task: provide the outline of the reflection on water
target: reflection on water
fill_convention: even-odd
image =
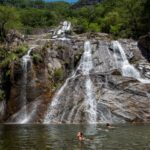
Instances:
[[[0,150],[52,150],[50,149],[59,150],[114,150],[150,150],[150,125],[135,125],[137,126],[130,125],[120,126],[114,129],[107,129],[103,126],[97,125],[0,125]],[[84,133],[88,140],[80,142],[76,140],[76,132],[81,131]]]

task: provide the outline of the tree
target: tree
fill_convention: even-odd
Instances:
[[[100,28],[98,24],[96,23],[90,23],[89,26],[89,31],[94,32],[99,32]]]
[[[6,39],[7,32],[11,29],[15,29],[19,27],[20,27],[21,23],[20,22],[20,18],[15,8],[10,7],[6,6],[0,6],[0,39],[1,41],[5,41]]]
[[[146,33],[150,32],[150,0],[143,0],[143,10],[141,11],[140,20],[141,24],[140,29],[141,35],[144,34],[148,34]]]

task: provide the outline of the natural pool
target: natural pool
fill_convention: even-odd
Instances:
[[[52,150],[50,149],[59,150],[150,150],[150,125],[118,125],[118,128],[112,129],[107,130],[104,126],[98,125],[35,125],[29,124],[27,125],[0,125],[0,150]],[[76,133],[81,130],[89,140],[80,142],[76,138]]]

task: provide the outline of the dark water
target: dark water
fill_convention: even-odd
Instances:
[[[150,125],[125,125],[119,126],[115,129],[107,129],[103,126],[97,125],[98,126],[92,125],[0,125],[0,150],[52,150],[50,149],[59,150],[150,150]],[[76,140],[76,134],[78,131],[82,131],[89,140],[87,140],[80,142]]]

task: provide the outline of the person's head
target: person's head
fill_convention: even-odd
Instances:
[[[107,127],[111,125],[109,124],[108,122],[106,125]]]
[[[79,131],[77,134],[77,137],[82,137],[83,135],[83,133]]]
[[[80,136],[83,137],[83,133],[81,132],[80,131]]]

